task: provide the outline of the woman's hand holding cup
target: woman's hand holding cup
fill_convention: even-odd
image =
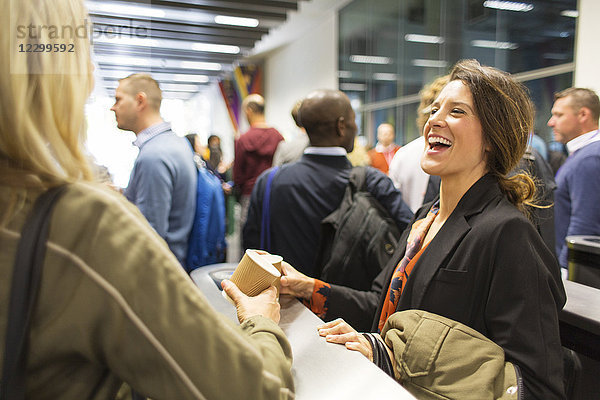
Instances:
[[[315,282],[314,278],[311,278],[299,272],[288,263],[284,261],[281,264],[283,274],[280,281],[281,287],[281,294],[288,294],[300,298],[308,300],[311,298],[313,293]]]

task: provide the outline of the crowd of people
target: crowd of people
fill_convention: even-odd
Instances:
[[[318,332],[325,340],[358,351],[417,395],[459,396],[462,379],[478,380],[480,391],[498,399],[509,389],[524,399],[561,399],[565,397],[558,313],[567,301],[562,281],[568,266],[565,239],[571,235],[600,235],[600,144],[598,95],[587,88],[570,88],[556,93],[548,125],[567,152],[561,157],[534,133],[534,108],[526,88],[505,72],[465,59],[421,90],[417,124],[421,136],[402,146],[396,143],[396,128],[388,120],[377,127],[377,142],[367,153],[367,168],[351,162],[358,131],[356,115],[345,93],[328,89],[313,90],[291,107],[291,116],[302,134],[290,142],[265,120],[265,99],[258,94],[247,95],[241,106],[250,128],[236,139],[233,165],[225,165],[218,135],[210,135],[205,146],[198,135],[178,136],[160,114],[162,95],[159,85],[149,74],[136,73],[120,79],[112,108],[119,129],[135,132],[138,152],[128,185],[122,193],[103,182],[84,150],[85,128],[84,104],[94,84],[89,42],[78,39],[78,58],[51,52],[21,54],[0,59],[0,209],[0,244],[2,341],[8,345],[14,271],[30,216],[37,212],[38,199],[51,188],[64,187],[51,216],[41,280],[19,364],[27,372],[26,384],[15,385],[11,360],[3,359],[2,396],[25,394],[27,398],[112,398],[126,386],[152,399],[193,398],[293,398],[292,356],[287,338],[277,324],[281,314],[275,287],[249,298],[227,279],[221,286],[236,305],[240,325],[232,324],[215,311],[187,276],[188,248],[197,211],[199,169],[206,168],[218,179],[219,196],[236,196],[241,206],[241,249],[262,249],[283,257],[280,294],[295,296],[324,321]],[[332,248],[323,248],[324,222],[347,202],[358,202],[358,191],[370,199],[363,207],[387,220],[398,237],[367,239],[382,254],[375,271],[358,286],[343,278],[362,273],[355,264],[334,276],[323,272]],[[470,373],[450,383],[440,361],[437,377],[414,386],[404,370],[408,357],[428,357],[425,349],[406,355],[406,331],[427,320],[432,328],[417,340],[445,342],[439,360],[448,352],[474,352],[457,368]],[[21,1],[17,13],[2,14],[3,24],[56,24],[66,16],[82,23],[87,17],[82,0]],[[357,247],[359,230],[347,229],[331,238]],[[455,343],[436,332],[439,325],[469,334]],[[2,55],[11,53],[15,38],[4,34],[0,42]],[[473,366],[497,365],[485,378]],[[0,0],[3,10],[10,0]]]

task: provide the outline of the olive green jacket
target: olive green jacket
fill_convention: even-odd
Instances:
[[[395,378],[418,399],[494,400],[513,400],[522,399],[523,393],[522,381],[517,368],[510,362],[506,362],[503,349],[478,332],[463,324],[435,314],[419,310],[408,310],[394,313],[387,321],[381,333],[382,339],[393,352],[396,366],[394,370]]]
[[[114,397],[122,382],[128,382],[137,391],[155,400],[206,399],[292,399],[291,348],[281,329],[272,321],[260,316],[249,318],[240,327],[214,311],[181,267],[164,242],[152,229],[138,210],[121,195],[98,185],[78,183],[71,185],[56,205],[52,218],[37,307],[32,322],[27,369],[27,399],[109,399]],[[0,187],[0,329],[0,364],[3,359],[8,303],[14,258],[23,222],[38,193],[21,194],[15,203],[7,187]]]

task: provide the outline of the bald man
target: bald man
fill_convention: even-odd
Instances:
[[[375,147],[368,152],[370,160],[370,165],[380,170],[384,173],[388,174],[390,164],[395,154],[401,147],[395,143],[395,131],[394,126],[388,123],[381,123],[377,129],[377,139],[378,141]]]
[[[315,276],[315,258],[319,241],[322,220],[339,206],[349,181],[352,166],[346,156],[354,148],[354,139],[358,130],[355,120],[355,114],[346,95],[340,91],[330,90],[318,90],[309,94],[302,102],[299,112],[300,122],[307,132],[310,142],[299,161],[281,166],[274,175],[271,182],[270,211],[271,252],[280,255],[297,269],[310,276]],[[395,189],[392,182],[386,175],[371,167],[367,167],[366,178],[367,189],[389,212],[402,232],[412,217],[412,213],[402,200],[401,193]],[[260,244],[262,206],[265,189],[271,170],[267,170],[259,177],[252,193],[247,222],[244,228],[244,248],[258,248]]]

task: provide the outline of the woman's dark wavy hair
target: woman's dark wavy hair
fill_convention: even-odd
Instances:
[[[476,60],[462,60],[455,65],[450,75],[450,80],[460,80],[469,88],[472,94],[476,113],[481,123],[484,141],[490,150],[486,152],[488,172],[496,177],[502,192],[506,194],[510,202],[527,214],[524,205],[534,206],[535,190],[535,184],[531,177],[524,173],[515,174],[508,177],[509,173],[516,167],[526,150],[529,134],[532,130],[534,122],[534,107],[529,97],[527,88],[506,73],[494,68],[480,65]]]

